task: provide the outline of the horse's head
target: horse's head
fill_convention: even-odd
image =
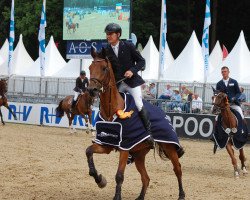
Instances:
[[[224,109],[229,106],[229,104],[228,97],[226,93],[217,91],[212,98],[213,102],[212,111],[212,113],[217,115],[218,114]]]
[[[89,90],[91,96],[96,96],[99,94],[97,93],[104,92],[109,86],[110,80],[111,78],[110,73],[111,69],[111,65],[106,56],[106,52],[104,48],[99,52],[96,52],[94,48],[91,48],[91,55],[93,59],[92,63],[89,67],[90,73],[90,83],[88,88],[88,92]]]

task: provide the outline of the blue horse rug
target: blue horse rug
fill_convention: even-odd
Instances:
[[[232,109],[231,109],[237,120],[237,129],[235,130],[224,129],[222,126],[222,118],[221,114],[218,115],[218,119],[215,128],[215,132],[213,133],[213,137],[217,146],[221,149],[225,148],[230,138],[231,137],[234,148],[237,150],[241,149],[246,143],[248,139],[248,131],[247,127],[245,123],[243,123],[243,120],[240,114],[236,111]]]
[[[124,99],[125,103],[125,107],[124,112],[134,111],[131,117],[126,119],[121,119],[114,115],[114,120],[111,122],[105,121],[99,113],[96,124],[96,137],[93,141],[99,144],[104,145],[110,145],[118,148],[124,150],[130,150],[136,145],[147,139],[149,136],[141,120],[133,98],[130,94],[120,93]],[[147,109],[151,123],[151,129],[153,138],[157,142],[168,143],[172,143],[176,145],[177,150],[180,148],[179,141],[176,133],[168,119],[166,118],[166,114],[159,108],[153,105],[146,101],[143,101],[144,107]]]

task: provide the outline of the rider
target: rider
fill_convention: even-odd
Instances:
[[[141,55],[136,49],[134,45],[130,42],[120,40],[122,32],[120,25],[113,23],[109,23],[105,28],[106,37],[109,43],[106,48],[108,57],[112,65],[116,81],[120,81],[126,77],[126,79],[119,83],[118,87],[120,92],[129,92],[133,97],[135,101],[136,106],[139,112],[139,115],[150,137],[148,141],[153,147],[153,140],[151,130],[151,123],[149,119],[147,111],[143,105],[142,98],[141,85],[146,82],[139,76],[137,72],[145,69],[145,59]]]
[[[219,81],[216,85],[216,90],[224,92],[227,94],[230,105],[230,109],[231,108],[241,114],[242,119],[244,119],[244,116],[242,110],[240,106],[240,103],[238,99],[240,97],[241,93],[239,86],[237,81],[229,77],[229,73],[230,73],[229,69],[227,66],[223,66],[221,69],[221,71],[223,79]]]
[[[74,89],[73,88],[74,92],[74,97],[71,108],[72,110],[76,104],[77,100],[77,99],[79,95],[80,94],[86,91],[86,87],[90,86],[89,85],[89,82],[87,76],[86,78],[86,73],[85,71],[81,71],[80,74],[80,75],[76,80],[76,85]]]

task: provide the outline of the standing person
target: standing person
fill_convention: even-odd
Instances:
[[[240,114],[243,120],[244,118],[244,117],[238,98],[240,97],[241,93],[239,86],[237,81],[229,77],[229,74],[230,72],[228,67],[225,66],[221,68],[222,80],[219,81],[216,85],[216,90],[225,92],[227,94],[230,105],[230,107],[240,113]]]
[[[237,99],[241,102],[246,102],[246,94],[244,92],[244,88],[242,87],[240,87],[241,94],[239,98]]]
[[[87,87],[89,86],[89,82],[87,77],[86,76],[86,72],[81,70],[80,75],[76,80],[76,85],[74,89],[73,88],[74,92],[74,98],[72,103],[71,110],[75,107],[77,100],[77,99],[79,95],[80,94],[85,92]]]
[[[119,24],[113,23],[109,23],[105,28],[106,37],[108,41],[107,49],[107,55],[112,65],[115,77],[116,82],[121,80],[127,78],[121,82],[118,86],[119,92],[129,92],[133,97],[135,101],[136,106],[139,112],[139,115],[149,135],[151,136],[147,141],[153,146],[153,140],[151,130],[151,123],[149,119],[147,111],[143,105],[142,96],[141,85],[146,82],[138,75],[138,71],[145,69],[145,59],[141,55],[136,49],[134,45],[131,42],[119,40],[122,34],[122,30]]]

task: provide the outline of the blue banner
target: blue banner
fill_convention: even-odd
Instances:
[[[209,69],[209,27],[211,23],[210,3],[210,0],[206,0],[206,6],[205,15],[204,26],[202,40],[202,49],[204,60],[204,80],[206,83],[207,78],[207,74]]]
[[[107,45],[107,41],[102,40],[98,40],[94,41],[95,40],[89,41],[83,41],[74,40],[70,41],[67,41],[67,51],[66,56],[67,54],[67,59],[75,59],[90,58],[91,56],[91,47],[92,47],[98,50],[98,51],[101,50],[102,47],[106,47]]]
[[[10,25],[9,40],[9,52],[8,67],[8,75],[10,76],[12,73],[12,56],[14,48],[15,33],[14,30],[14,0],[12,0],[11,10]]]

